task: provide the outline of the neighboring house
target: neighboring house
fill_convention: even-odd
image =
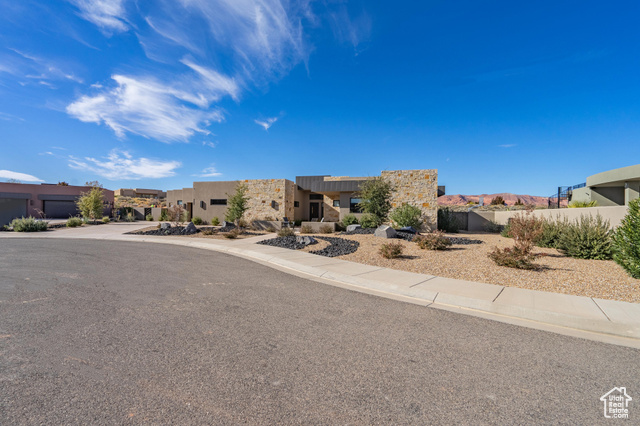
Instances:
[[[37,218],[67,218],[78,214],[76,203],[77,199],[84,193],[89,192],[92,188],[88,186],[62,186],[54,184],[32,184],[10,183],[0,183],[0,225],[8,224],[15,218],[31,216]],[[104,190],[104,215],[110,215],[114,204],[114,191]]]
[[[235,181],[194,182],[193,187],[167,191],[167,202],[169,207],[179,204],[183,206],[193,218],[197,216],[208,222],[217,217],[223,221],[227,208],[227,200],[234,192],[237,184],[246,183],[249,208],[245,215],[246,220],[280,220],[284,217],[294,220],[336,222],[348,214],[362,215],[356,205],[361,201],[357,196],[361,183],[370,177],[297,176],[295,182],[285,179],[270,179]],[[422,210],[424,220],[433,227],[437,219],[437,205],[436,200],[438,195],[437,170],[414,170],[382,171],[381,176],[390,182],[395,188],[391,201],[393,207],[398,207],[404,203],[415,205]]]
[[[640,197],[640,164],[630,166],[603,172],[588,177],[585,187],[572,190],[571,201],[586,201],[584,202],[596,201],[599,206],[628,206],[629,202]]]
[[[161,190],[153,189],[130,188],[128,189],[122,188],[116,190],[115,193],[116,196],[120,196],[138,198],[152,198],[163,199],[167,197],[167,193]]]

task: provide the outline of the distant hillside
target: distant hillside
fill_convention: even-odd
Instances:
[[[465,205],[471,202],[479,202],[479,197],[484,197],[484,204],[487,205],[491,203],[492,199],[498,196],[502,196],[506,204],[510,206],[515,204],[519,198],[524,204],[530,204],[538,206],[548,206],[548,197],[525,195],[520,195],[509,193],[498,193],[496,194],[466,195],[445,195],[438,198],[438,205],[448,206],[461,205]]]

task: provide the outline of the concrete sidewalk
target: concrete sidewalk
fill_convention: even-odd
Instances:
[[[128,235],[124,233],[155,224],[151,222],[139,223],[121,223],[59,230],[33,234],[1,232],[0,237],[13,238],[83,238],[153,243],[172,244],[222,252],[243,257],[319,281],[354,290],[410,302],[433,308],[444,309],[524,326],[621,345],[640,348],[640,304],[545,292],[419,274],[366,265],[287,249],[256,244],[260,239],[273,238],[275,234],[238,240],[226,240],[195,238]]]

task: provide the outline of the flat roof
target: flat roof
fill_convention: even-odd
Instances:
[[[587,187],[609,187],[624,186],[624,183],[630,181],[640,181],[640,164],[631,166],[615,169],[599,173],[588,177],[587,182]]]

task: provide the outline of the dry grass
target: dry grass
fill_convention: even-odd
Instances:
[[[378,255],[380,246],[388,240],[368,235],[341,235],[341,237],[360,241],[360,248],[354,253],[338,258],[365,264],[450,278],[545,291],[632,302],[636,303],[640,302],[640,280],[634,279],[627,275],[621,267],[612,261],[574,259],[562,255],[554,249],[534,248],[533,252],[542,255],[534,261],[540,268],[536,270],[520,270],[498,266],[488,258],[488,253],[495,247],[505,248],[513,246],[513,240],[498,235],[481,233],[477,234],[462,233],[446,235],[482,240],[485,244],[463,245],[453,245],[450,250],[442,251],[421,250],[415,243],[399,240],[404,246],[403,257],[396,259],[385,259]]]

